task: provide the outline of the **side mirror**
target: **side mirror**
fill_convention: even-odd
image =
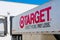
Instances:
[[[2,37],[6,35],[7,33],[7,17],[3,16],[0,16],[0,36],[2,36]]]

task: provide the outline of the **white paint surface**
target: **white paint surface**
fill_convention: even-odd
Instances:
[[[39,6],[35,8],[21,14],[20,14],[13,18],[12,23],[12,34],[18,34],[29,33],[33,33],[31,32],[36,33],[42,33],[43,31],[43,34],[56,34],[60,34],[60,18],[59,20],[60,14],[60,0],[56,1],[58,0],[53,1],[55,0],[51,1],[42,5]],[[26,15],[29,15],[29,23],[31,20],[31,16],[32,12],[34,15],[36,11],[40,12],[40,10],[48,8],[48,7],[52,7],[51,8],[49,11],[50,16],[49,14],[50,19],[49,17],[50,21],[46,21],[47,19],[46,14],[47,16],[47,12],[45,10],[44,13],[41,14],[44,14],[43,19],[45,19],[45,22],[40,22],[36,23],[34,19],[34,22],[35,23],[27,24],[25,23],[28,21],[28,17],[27,19]],[[24,25],[22,29],[20,25],[21,25],[21,24]],[[20,19],[24,21],[22,23],[20,20]],[[21,16],[25,17],[21,19]],[[36,19],[40,20],[41,19],[37,18]],[[40,14],[39,12],[39,16],[40,18]],[[36,15],[33,17],[36,18],[34,17],[38,15]],[[49,22],[49,26],[48,24]],[[42,27],[41,25],[42,23]],[[39,25],[41,26],[38,26]],[[47,27],[47,25],[48,25],[48,26]],[[54,31],[54,32],[53,33],[53,31]],[[45,32],[46,32],[47,33],[45,33]]]

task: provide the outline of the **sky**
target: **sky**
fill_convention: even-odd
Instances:
[[[50,1],[51,0],[5,0],[3,1],[13,2],[22,3],[31,4],[40,5]]]

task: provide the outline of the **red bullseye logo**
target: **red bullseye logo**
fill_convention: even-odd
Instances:
[[[20,19],[20,23],[19,21],[20,27],[20,28],[24,28],[26,24],[27,25],[37,23],[43,22],[50,21],[50,12],[51,6],[46,8],[45,8],[41,10],[36,11],[33,13],[28,14],[24,16],[21,16]],[[42,18],[45,17],[45,14],[42,13],[45,12],[46,10],[46,15],[47,13],[46,18]]]

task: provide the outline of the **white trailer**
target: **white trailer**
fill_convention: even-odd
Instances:
[[[60,34],[60,18],[59,19],[60,15],[60,0],[53,0],[49,2],[39,6],[35,8],[23,13],[18,15],[12,19],[12,34],[17,34],[30,33],[42,33],[42,31],[45,35],[45,32],[50,34]],[[58,33],[58,32],[59,32],[59,33]]]
[[[14,35],[27,34],[37,34],[35,33],[40,34],[60,34],[60,17],[59,19],[60,15],[60,0],[52,0],[49,2],[44,4],[32,9],[28,11],[18,15],[12,18],[11,29],[11,34]]]

